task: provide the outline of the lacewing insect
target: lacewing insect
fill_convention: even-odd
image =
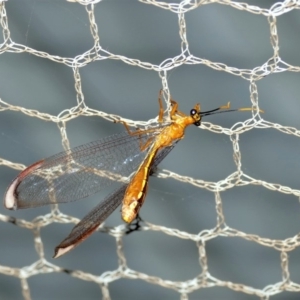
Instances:
[[[172,149],[177,142],[184,137],[185,128],[190,125],[200,126],[202,117],[218,113],[236,111],[251,111],[251,108],[230,109],[230,103],[215,109],[203,112],[200,111],[200,104],[196,104],[189,116],[178,110],[178,103],[171,99],[172,108],[170,114],[171,123],[163,124],[163,107],[161,97],[159,95],[159,113],[158,120],[160,125],[151,129],[131,131],[125,122],[119,121],[126,127],[126,132],[104,138],[100,140],[70,149],[35,163],[24,170],[15,178],[7,190],[4,199],[4,206],[8,209],[19,209],[32,208],[48,204],[65,203],[87,197],[97,192],[107,186],[119,181],[124,183],[120,187],[107,197],[82,219],[72,230],[68,236],[55,249],[54,259],[61,256],[72,249],[94,232],[103,221],[123,202],[122,209],[122,217],[125,222],[130,223],[135,219],[145,199],[148,186],[148,178],[154,171],[157,166]],[[129,182],[123,182],[130,177]]]

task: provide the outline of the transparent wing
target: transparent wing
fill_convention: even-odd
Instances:
[[[127,184],[122,184],[119,188],[112,193],[102,201],[95,207],[74,227],[70,233],[55,249],[54,259],[66,253],[90,236],[107,217],[122,203],[127,186]],[[173,145],[162,149],[156,156],[150,170],[151,175],[156,170],[157,166],[174,147],[175,145],[174,143]]]
[[[30,208],[53,203],[62,203],[69,202],[86,197],[95,193],[104,187],[114,182],[123,180],[136,170],[144,159],[148,151],[140,151],[140,145],[145,143],[149,138],[154,137],[161,131],[161,127],[149,133],[140,135],[130,135],[126,132],[119,134],[106,137],[98,141],[92,142],[60,153],[38,162],[29,167],[19,174],[7,190],[4,201],[5,206],[10,209]]]

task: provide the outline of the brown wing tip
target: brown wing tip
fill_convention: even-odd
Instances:
[[[4,200],[4,204],[5,208],[12,210],[16,210],[17,208],[17,201],[16,194],[15,192],[17,187],[20,181],[18,176],[11,184],[8,188],[5,194]]]
[[[53,258],[57,258],[65,254],[74,248],[77,245],[69,245],[71,246],[63,247],[58,246],[55,248],[55,252]]]
[[[5,194],[4,200],[4,204],[5,208],[12,210],[16,210],[18,207],[17,199],[16,190],[21,181],[30,173],[41,166],[44,162],[44,160],[40,160],[23,170],[13,181],[8,188]]]

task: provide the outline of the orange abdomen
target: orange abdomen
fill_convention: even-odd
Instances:
[[[136,217],[142,205],[143,205],[147,190],[150,167],[157,152],[157,150],[152,150],[146,158],[139,168],[127,187],[123,201],[122,210],[122,218],[125,222],[129,223],[133,221]]]

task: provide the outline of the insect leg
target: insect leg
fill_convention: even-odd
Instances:
[[[176,114],[182,117],[186,117],[188,116],[184,113],[178,110],[178,103],[174,100],[171,98],[170,100],[172,107],[170,114],[170,118],[172,119],[172,117]],[[159,116],[158,121],[161,122],[162,122],[163,116],[163,107],[161,98],[162,90],[160,90],[159,97],[158,102],[159,100],[159,108],[160,106],[159,112]]]
[[[159,108],[158,121],[161,123],[163,120],[163,116],[164,112],[162,100],[161,98],[162,94],[162,90],[160,90],[158,100],[159,104]]]
[[[178,104],[175,100],[171,99],[172,109],[170,113],[171,120],[172,118],[175,114],[176,114],[182,117],[186,117],[188,116],[184,113],[178,110]]]

